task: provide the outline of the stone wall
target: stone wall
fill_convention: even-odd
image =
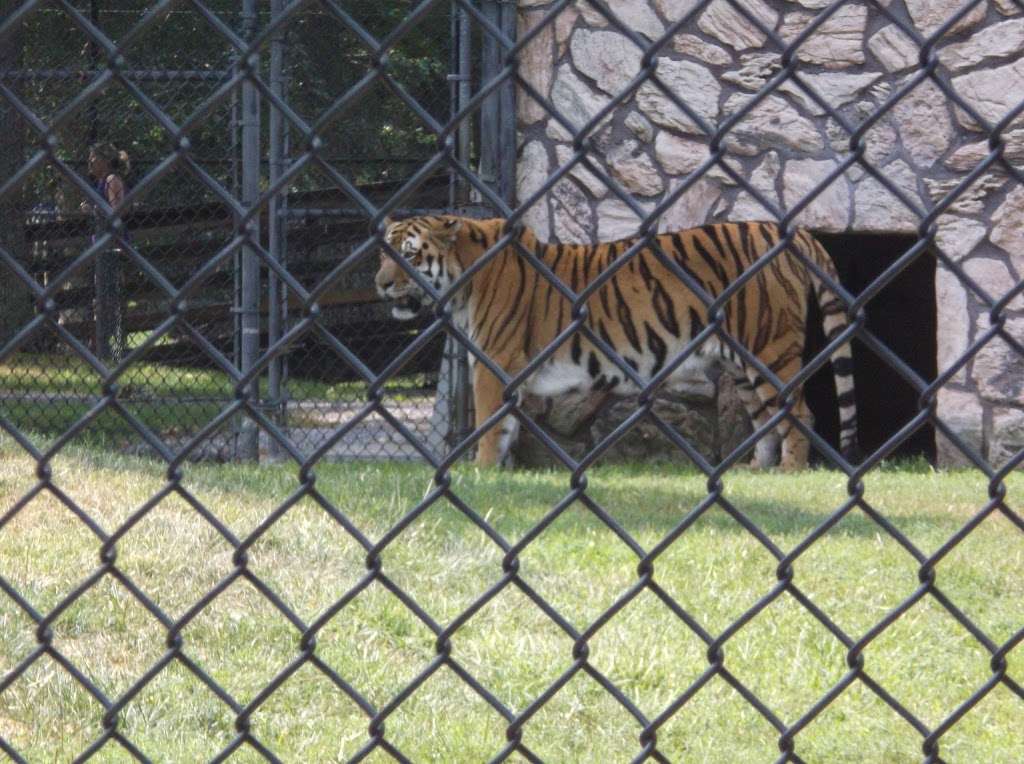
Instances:
[[[1024,190],[995,164],[985,170],[937,221],[937,247],[961,264],[985,295],[976,294],[940,265],[937,274],[939,371],[948,369],[988,325],[987,305],[1024,278]],[[779,207],[785,210],[826,177],[849,152],[849,134],[794,82],[787,82],[766,98],[727,134],[728,164]],[[927,79],[894,105],[865,133],[866,158],[924,211],[946,195],[988,155],[987,134]],[[917,72],[919,53],[917,45],[871,3],[849,2],[822,24],[797,51],[803,80],[855,127],[876,111]],[[752,98],[780,67],[780,55],[759,31],[723,0],[713,0],[661,49],[656,72],[704,121],[716,127]],[[519,71],[575,128],[582,125],[621,93],[640,69],[643,52],[586,2],[581,0],[560,12],[523,51]],[[646,82],[612,111],[597,130],[587,158],[628,191],[643,209],[652,209],[708,156],[708,136],[654,85]],[[941,77],[991,125],[1024,99],[1024,16],[1011,0],[978,4],[937,47]],[[998,338],[984,347],[940,392],[939,415],[986,457],[997,463],[1024,446],[1024,360]],[[585,167],[577,163],[525,216],[542,239],[570,242],[612,239],[636,234],[637,216]],[[916,232],[920,217],[856,165],[837,178],[800,213],[797,221],[819,231]],[[572,156],[573,135],[537,103],[521,92],[517,101],[520,136],[518,195],[525,200]],[[672,230],[718,220],[762,219],[771,216],[720,167],[712,167],[660,217],[659,230]],[[696,6],[695,0],[616,0],[608,4],[626,26],[647,41],[660,38],[668,25]],[[748,0],[748,8],[785,41],[800,35],[826,0]],[[889,0],[887,7],[923,35],[934,32],[962,0]],[[1024,119],[1019,118],[1004,132],[1006,159],[1024,171]],[[520,0],[520,35],[536,27],[551,10],[546,0]],[[1011,302],[1005,329],[1024,342],[1024,295]],[[963,461],[947,442],[937,444],[944,464]]]

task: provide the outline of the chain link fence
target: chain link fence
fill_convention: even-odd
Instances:
[[[1024,186],[1019,137],[1024,98],[991,114],[985,90],[949,75],[958,66],[946,46],[1004,23],[977,60],[995,57],[1003,93],[1024,81],[1013,46],[1022,4],[968,2],[932,18],[920,3],[834,3],[784,16],[766,4],[719,0],[689,3],[507,2],[336,3],[330,2],[52,3],[0,1],[1,207],[8,224],[0,235],[0,427],[7,452],[31,463],[0,516],[1,538],[45,495],[71,514],[99,560],[43,605],[11,571],[0,568],[0,591],[22,645],[0,662],[0,748],[15,761],[32,761],[38,733],[18,729],[9,699],[44,662],[85,698],[78,711],[101,716],[96,733],[75,757],[161,758],[127,733],[134,704],[179,674],[212,699],[211,730],[228,717],[214,761],[240,754],[277,761],[274,743],[253,721],[288,693],[292,677],[310,671],[355,710],[364,728],[347,759],[411,759],[389,730],[442,669],[464,701],[484,706],[503,729],[493,760],[545,760],[528,731],[574,681],[587,679],[636,730],[633,761],[670,761],[666,730],[723,683],[778,743],[777,761],[805,761],[801,735],[857,690],[914,734],[926,762],[958,761],[942,747],[965,717],[998,693],[1020,719],[1024,705],[1018,658],[1024,627],[1008,604],[999,636],[958,606],[935,571],[942,561],[971,545],[980,524],[1002,517],[1007,544],[1024,530],[1007,488],[1024,455],[1011,433],[1023,410],[1016,370],[1024,360],[1020,302],[1024,289],[1016,200]],[[488,364],[442,302],[420,325],[390,325],[370,289],[387,215],[435,210],[494,211],[508,222],[484,260],[511,246],[545,280],[551,270],[515,238],[526,220],[550,237],[573,238],[558,205],[594,239],[616,218],[641,237],[617,265],[625,268],[690,192],[714,202],[713,177],[781,223],[785,238],[715,300],[705,295],[710,321],[672,366],[716,336],[779,389],[780,411],[710,454],[665,419],[649,384],[623,420],[577,454],[535,422],[516,392],[556,349],[547,348],[513,379],[495,369],[506,388],[499,414],[468,434],[454,426],[457,397],[439,407],[432,387],[456,384],[460,348]],[[823,349],[786,385],[727,335],[723,305],[790,243],[800,222],[853,170],[913,219],[908,241],[855,293],[835,283],[851,325],[828,346],[853,338],[911,391],[912,411],[883,428],[860,463],[840,457],[830,436],[806,429],[813,449],[841,481],[843,498],[785,547],[729,493],[738,462],[781,420],[796,426],[793,391],[829,360]],[[983,506],[932,547],[882,510],[864,485],[902,444],[925,426],[984,483]],[[929,719],[887,686],[865,655],[923,602],[938,610],[985,659],[981,680],[964,680],[958,704]],[[609,449],[646,424],[692,462],[703,487],[649,543],[609,511],[587,474]],[[912,591],[872,611],[864,629],[846,630],[798,568],[835,527],[856,514],[880,543],[897,545],[917,576]],[[842,668],[793,713],[782,715],[731,664],[736,637],[783,599],[842,655]],[[569,489],[515,531],[467,499],[470,480],[453,468],[504,415],[513,416],[568,477]],[[662,585],[671,554],[711,512],[723,512],[770,563],[761,592],[718,628],[707,628],[680,592]],[[579,625],[554,604],[565,579],[545,589],[521,563],[573,506],[615,540],[629,559],[630,581]],[[310,506],[365,562],[362,571],[306,618],[250,559],[279,523]],[[653,603],[704,655],[700,674],[665,690],[657,707],[640,709],[625,682],[596,667],[591,647],[641,601]],[[930,201],[911,194],[895,166],[879,171],[873,131],[924,85],[971,126],[964,171],[936,181]],[[118,560],[119,547],[170,498],[185,505],[193,522],[228,548],[224,570],[207,582],[179,570],[188,605],[173,613]],[[510,591],[561,640],[565,666],[509,702],[499,676],[484,681],[458,650],[478,616]],[[121,597],[142,608],[156,636],[149,668],[111,689],[54,636],[55,623],[114,583]],[[977,325],[943,348],[935,371],[922,373],[894,352],[867,314],[899,274],[927,260],[952,323],[960,298]],[[284,627],[250,634],[240,653],[291,640],[289,658],[247,693],[232,691],[237,674],[208,671],[194,627],[237,582]],[[462,564],[491,567],[487,583],[436,617],[430,570],[406,576],[388,561],[439,502],[483,534]],[[318,651],[318,639],[373,604],[376,590],[386,593],[384,634],[427,632],[431,652],[385,689],[365,689],[373,677],[343,675]],[[338,497],[324,494],[313,468],[333,455],[416,457],[431,468],[432,482],[420,500],[398,506],[375,537],[359,528],[358,472]],[[96,519],[103,509],[54,476],[54,462],[82,443],[145,455],[162,467],[156,489],[110,527]],[[834,156],[793,191],[733,163],[756,140],[777,141],[786,161],[801,162],[779,94],[785,93],[830,127]],[[225,493],[245,491],[228,467],[186,464],[192,458],[241,455],[282,458],[299,481],[267,507],[242,533],[218,514]],[[890,30],[871,52],[903,70],[860,114],[837,106],[853,81],[828,79],[853,17]],[[660,161],[672,162],[672,141],[700,140],[699,160],[678,164],[678,182],[648,193],[654,175],[620,161],[605,127],[652,137],[659,118],[685,135],[665,138]],[[703,99],[698,61],[733,60],[722,38],[737,52],[756,47],[776,52],[776,65],[749,56],[734,79],[746,92],[723,117]],[[123,205],[112,210],[86,177],[85,154],[97,139],[126,148],[134,160]],[[116,251],[119,328],[107,348],[95,336],[96,268]],[[572,308],[564,339],[581,333],[627,374],[617,350],[586,327],[585,298],[615,275],[611,268],[580,292],[556,285]],[[987,237],[1005,253],[980,265],[964,257],[962,241]],[[529,164],[532,140],[557,140],[554,166]],[[565,65],[567,54],[581,70],[592,40],[600,41],[589,81]],[[568,179],[594,196],[574,207],[563,192]],[[625,125],[628,108],[645,98],[650,116]],[[381,636],[355,632],[349,642],[369,651]],[[910,115],[924,137],[943,126],[919,123],[928,110]],[[979,193],[998,171],[998,199]],[[705,294],[682,269],[673,269],[688,289]],[[524,634],[510,651],[526,651],[534,634]],[[134,467],[119,463],[126,491]],[[76,213],[82,200],[101,213]]]

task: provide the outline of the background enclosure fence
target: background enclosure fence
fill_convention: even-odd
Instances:
[[[1020,1],[963,3],[921,33],[912,2],[835,2],[800,14],[802,28],[784,34],[765,4],[730,0],[610,4],[592,0],[527,3],[527,23],[515,3],[465,0],[381,3],[227,0],[103,3],[0,0],[0,275],[0,430],[36,464],[35,483],[0,515],[2,535],[37,495],[52,494],[79,518],[95,541],[100,563],[51,608],[40,608],[0,570],[0,597],[33,624],[33,649],[0,666],[0,703],[38,661],[50,659],[100,708],[103,729],[82,754],[149,756],[125,731],[124,710],[173,663],[208,688],[235,718],[235,730],[219,761],[243,747],[269,761],[276,753],[249,722],[295,672],[307,666],[360,708],[368,726],[355,760],[378,752],[405,761],[386,723],[442,667],[503,720],[507,740],[493,758],[539,760],[523,732],[569,681],[582,674],[596,682],[639,726],[634,760],[668,761],[658,733],[714,680],[724,681],[778,734],[779,761],[801,761],[800,734],[854,685],[868,693],[920,735],[923,761],[945,761],[943,737],[996,688],[1024,706],[1024,688],[1007,666],[1024,637],[1024,624],[995,640],[936,584],[935,568],[989,516],[1002,515],[1017,534],[1024,521],[1008,502],[1006,479],[1024,460],[1022,444],[984,450],[939,414],[942,391],[998,342],[1007,375],[1024,360],[1021,252],[1008,250],[1005,282],[995,294],[950,249],[937,222],[996,171],[1006,200],[1024,189],[1019,136],[1024,99],[993,118],[958,90],[938,52],[981,22],[1024,13]],[[652,238],[674,205],[708,178],[723,178],[780,222],[787,236],[757,268],[787,247],[803,214],[851,169],[870,178],[913,217],[914,230],[892,259],[854,294],[837,283],[851,326],[830,344],[853,339],[912,392],[913,412],[881,434],[859,464],[838,455],[833,436],[806,431],[821,461],[845,477],[847,499],[792,549],[784,550],[732,503],[725,489],[730,471],[776,423],[791,417],[794,388],[828,363],[820,351],[788,386],[762,371],[781,392],[780,413],[715,455],[702,452],[658,413],[654,388],[645,390],[626,419],[580,453],[572,453],[526,412],[515,395],[527,373],[508,379],[501,415],[511,414],[569,476],[567,493],[519,539],[500,534],[489,516],[462,500],[452,470],[483,434],[466,425],[465,352],[487,362],[453,321],[447,300],[417,324],[395,324],[371,287],[378,261],[386,216],[449,210],[507,218],[505,233],[486,258],[509,245],[546,279],[552,275],[515,237],[536,206],[570,183],[599,185],[638,234],[619,267],[645,248],[662,258]],[[923,599],[948,613],[988,657],[987,678],[938,723],[926,723],[876,679],[864,651]],[[897,543],[917,565],[920,586],[861,633],[848,633],[817,604],[793,569],[798,560],[848,514],[866,516],[879,536]],[[922,549],[865,495],[864,477],[926,426],[989,484],[983,507],[937,550]],[[713,634],[659,584],[656,568],[672,546],[711,508],[724,510],[778,565],[763,595],[721,631]],[[594,497],[587,470],[636,425],[651,426],[705,475],[707,492],[654,547],[644,547]],[[783,718],[729,668],[730,640],[782,596],[792,598],[846,656],[846,671],[795,718]],[[234,547],[231,572],[176,618],[118,566],[117,545],[167,494],[182,497]],[[584,629],[569,623],[520,571],[520,557],[572,505],[582,505],[635,556],[635,580]],[[366,574],[313,620],[304,620],[248,566],[248,550],[304,497],[312,500],[365,552]],[[482,531],[500,557],[494,583],[443,623],[390,576],[384,554],[425,511],[445,499]],[[317,655],[317,635],[335,619],[343,619],[370,584],[379,584],[436,637],[436,655],[383,704],[375,704]],[[465,668],[454,652],[466,624],[501,592],[520,591],[571,643],[570,668],[515,708]],[[192,658],[183,628],[241,578],[294,627],[295,657],[254,698],[238,699]],[[707,670],[651,715],[588,659],[590,642],[641,595],[651,596],[706,648]],[[923,83],[977,127],[973,163],[925,203],[872,163],[870,131]],[[867,314],[897,276],[926,260],[956,282],[984,314],[984,324],[933,372],[922,375],[879,338]],[[109,694],[54,642],[52,624],[108,579],[122,586],[167,634],[160,658],[123,693]],[[745,121],[783,92],[794,93],[839,136],[830,169],[796,195],[775,193],[729,162],[746,144],[736,138]],[[801,50],[850,11],[890,27],[912,50],[907,76],[880,93],[868,114],[838,108]],[[314,467],[332,456],[416,458],[436,471],[430,489],[376,542],[363,536],[344,510],[318,493]],[[117,528],[104,528],[76,498],[74,487],[53,484],[50,463],[81,444],[149,457],[167,465],[165,485]],[[182,483],[191,459],[281,459],[298,472],[297,489],[248,534],[236,536]],[[757,80],[758,60],[747,59],[748,94],[725,119],[711,119],[696,90],[683,89],[664,61],[691,61],[691,38],[721,27],[722,20],[759,38],[780,60]],[[675,185],[646,195],[611,157],[626,124],[621,112],[643,94],[706,148]],[[610,55],[602,99],[588,101],[567,64],[546,79],[527,69],[533,44],[582,60],[583,28],[625,40],[636,70],[623,78]],[[88,146],[110,140],[133,158],[125,204],[111,211],[84,171]],[[711,320],[675,365],[709,337],[728,342],[722,307],[758,270],[752,269],[708,307]],[[585,325],[585,294],[557,286],[572,306],[571,324],[625,371],[625,361]],[[557,136],[554,168],[530,176],[523,139]],[[0,725],[0,749],[17,762],[33,759],[26,741]],[[548,235],[572,238],[553,215]],[[553,346],[530,363],[534,371],[556,350]],[[543,129],[523,114],[543,114]],[[102,212],[79,213],[84,200]],[[1021,400],[1005,409],[1021,417]]]

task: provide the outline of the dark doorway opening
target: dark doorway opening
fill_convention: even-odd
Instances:
[[[866,305],[867,328],[897,356],[925,380],[933,380],[937,372],[935,273],[935,258],[925,251]],[[863,453],[872,454],[918,414],[918,393],[881,357],[856,340],[853,346],[859,441]],[[880,234],[816,234],[835,262],[842,285],[854,295],[859,294],[889,266],[916,243],[915,236]],[[815,430],[835,448],[838,443],[838,416],[835,389],[830,364],[826,366],[807,381],[804,394],[815,417]],[[933,463],[935,458],[934,426],[926,424],[907,437],[892,453],[890,457],[923,457]],[[825,344],[818,307],[812,303],[805,359],[821,350]]]

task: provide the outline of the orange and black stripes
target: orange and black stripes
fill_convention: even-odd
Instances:
[[[651,237],[650,242],[635,238],[593,245],[543,244],[525,227],[514,244],[497,251],[452,301],[470,336],[491,359],[512,375],[518,372],[557,338],[573,320],[572,302],[520,254],[520,247],[538,257],[565,286],[578,295],[597,279],[606,279],[586,300],[585,326],[603,343],[613,348],[641,379],[650,379],[666,368],[709,323],[707,303],[672,271],[679,270],[713,301],[755,268],[722,305],[722,329],[784,384],[799,371],[805,342],[808,301],[815,298],[821,311],[825,335],[831,340],[848,327],[842,301],[804,262],[809,262],[830,281],[839,283],[833,263],[819,242],[803,230],[767,262],[759,262],[784,239],[777,225],[768,222],[718,223]],[[416,218],[392,225],[388,233],[396,250],[408,240],[421,250],[415,267],[429,268],[427,257],[443,259],[442,274],[450,283],[488,251],[506,232],[505,220],[480,221],[439,216]],[[593,390],[617,386],[626,377],[583,332],[575,332],[530,379],[543,393],[589,385]],[[720,337],[712,336],[697,352],[734,365],[755,422],[776,406],[777,390]],[[839,401],[843,450],[849,452],[855,446],[856,426],[850,346],[845,342],[832,353],[833,368]],[[806,464],[807,444],[798,430],[783,419],[783,466]],[[403,274],[383,259],[377,285],[395,283]],[[800,391],[789,403],[792,414],[805,422],[811,421]],[[495,401],[492,411],[500,404],[500,391],[484,393]],[[478,414],[491,403],[478,399]]]

